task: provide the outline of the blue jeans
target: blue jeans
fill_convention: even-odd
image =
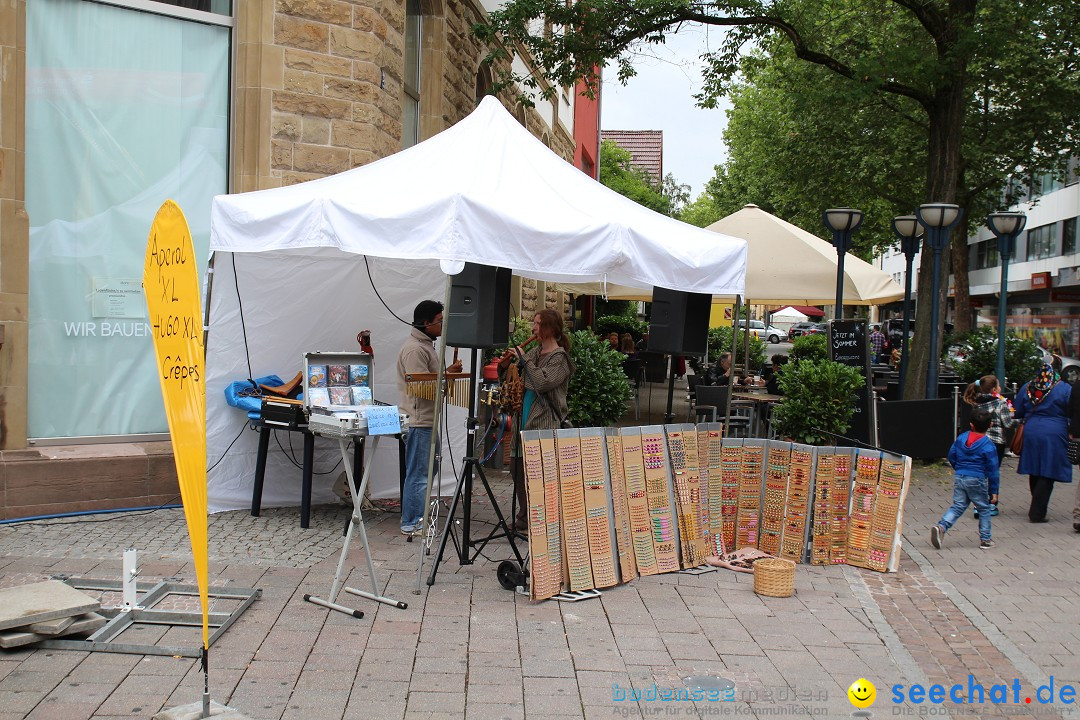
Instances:
[[[973,504],[979,513],[979,533],[981,542],[991,540],[991,512],[992,508],[989,502],[987,479],[956,475],[954,481],[953,503],[946,511],[939,523],[946,531],[951,528],[959,517],[963,515],[969,504]]]
[[[428,464],[432,437],[432,428],[411,427],[405,435],[406,457],[406,474],[401,505],[401,529],[412,530],[419,526],[425,514]],[[436,461],[435,477],[438,477],[438,465]]]

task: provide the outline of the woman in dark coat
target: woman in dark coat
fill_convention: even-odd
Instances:
[[[1047,507],[1056,481],[1066,483],[1072,481],[1072,468],[1067,459],[1067,441],[1071,387],[1061,379],[1050,365],[1044,365],[1038,376],[1020,388],[1014,401],[1016,418],[1024,420],[1023,441],[1018,470],[1019,474],[1028,474],[1032,500],[1029,512],[1029,521],[1035,523],[1046,522]]]

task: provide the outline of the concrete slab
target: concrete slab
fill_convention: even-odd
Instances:
[[[46,621],[38,622],[29,625],[25,628],[29,632],[50,636],[62,634],[75,620],[75,616],[70,616]]]
[[[202,710],[202,701],[163,710],[152,716],[151,720],[197,720],[203,717]],[[214,701],[210,701],[210,716],[225,720],[249,720],[248,716],[244,715],[239,711],[220,704]]]
[[[50,580],[43,582],[30,584],[0,590],[0,630],[23,627],[29,624],[94,612],[100,609],[100,601],[60,581]]]
[[[0,648],[13,648],[28,645],[43,640],[59,636],[92,632],[104,626],[107,621],[105,617],[97,613],[88,613],[74,618],[68,618],[70,621],[62,632],[49,634],[32,632],[27,628],[21,628],[0,632]]]

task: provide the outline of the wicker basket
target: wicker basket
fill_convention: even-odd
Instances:
[[[753,588],[756,594],[772,597],[791,597],[794,593],[794,583],[796,563],[790,560],[779,558],[762,558],[753,563],[754,576]]]

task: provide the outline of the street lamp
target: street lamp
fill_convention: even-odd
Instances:
[[[863,215],[862,211],[850,208],[835,208],[826,210],[822,216],[826,227],[833,232],[833,243],[836,248],[838,257],[837,268],[837,282],[835,319],[841,319],[843,315],[843,297],[844,265],[846,253],[850,250],[852,241],[851,235],[861,224]]]
[[[894,233],[900,241],[902,252],[906,259],[905,286],[905,294],[903,310],[902,352],[901,356],[899,384],[899,395],[903,400],[908,366],[909,338],[909,330],[911,319],[912,273],[914,257],[919,250],[919,243],[924,232],[915,215],[896,216],[892,221],[892,228]]]
[[[939,357],[938,342],[938,324],[940,309],[939,294],[941,253],[948,244],[951,228],[962,218],[962,210],[956,204],[940,203],[928,203],[920,206],[916,212],[918,221],[927,230],[927,241],[933,253],[933,271],[929,366],[927,378],[926,397],[935,400],[938,396]]]
[[[999,302],[998,341],[996,372],[1000,384],[1004,387],[1006,381],[1005,375],[1006,314],[1008,265],[1015,251],[1016,239],[1026,224],[1026,214],[1019,212],[996,212],[987,216],[986,224],[997,238],[998,244],[998,252],[1001,264],[1001,282]]]

